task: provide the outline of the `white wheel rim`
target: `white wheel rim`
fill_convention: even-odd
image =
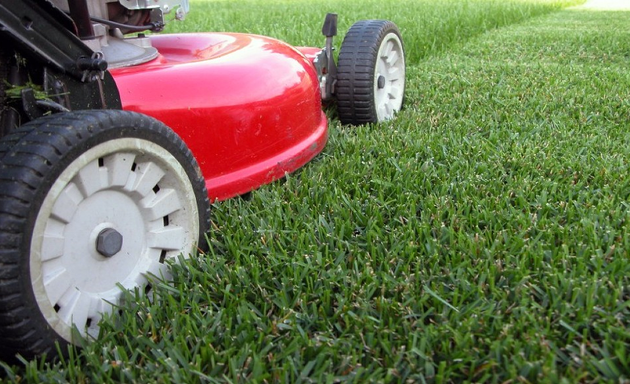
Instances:
[[[163,260],[193,251],[199,236],[199,219],[194,190],[184,169],[173,155],[157,144],[146,140],[130,138],[121,138],[102,143],[87,151],[71,163],[53,184],[42,204],[36,220],[31,243],[30,271],[32,284],[39,307],[47,321],[56,332],[67,341],[72,342],[73,325],[83,335],[98,336],[98,321],[104,313],[110,313],[113,305],[120,304],[122,292],[118,284],[126,289],[145,286],[150,274],[169,277]],[[122,247],[113,255],[105,256],[96,249],[96,240],[102,230],[110,227],[122,235]]]
[[[401,40],[395,33],[390,32],[383,39],[378,52],[375,68],[374,85],[375,105],[378,121],[384,121],[393,118],[396,112],[400,110],[402,105],[405,85],[405,58]]]

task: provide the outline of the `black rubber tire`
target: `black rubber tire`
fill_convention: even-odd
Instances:
[[[210,215],[210,206],[204,180],[193,155],[177,134],[160,122],[147,116],[130,112],[114,110],[81,111],[52,115],[30,122],[0,140],[0,359],[10,361],[18,354],[28,359],[45,354],[50,358],[57,354],[56,342],[64,352],[67,344],[74,341],[61,336],[46,319],[34,293],[36,284],[31,277],[32,252],[32,244],[37,236],[45,237],[43,233],[33,233],[44,202],[50,201],[51,188],[65,182],[58,181],[63,172],[85,156],[90,149],[115,147],[118,143],[137,142],[148,143],[159,154],[168,152],[169,165],[179,163],[174,169],[186,171],[177,173],[177,180],[184,180],[186,196],[192,196],[194,190],[194,203],[187,198],[186,207],[197,207],[199,230],[198,246],[202,249],[208,249],[205,234],[209,231]],[[121,156],[115,150],[101,156]],[[136,172],[134,167],[138,167],[133,159],[133,166],[126,173]],[[157,195],[159,189],[156,183],[153,192]],[[179,210],[177,214],[185,217],[186,212]],[[160,263],[167,254],[162,250]],[[165,215],[165,229],[169,220]],[[197,232],[193,231],[190,237],[197,236]],[[44,246],[39,257],[43,259]],[[185,253],[191,249],[181,249]],[[157,183],[163,183],[162,177]]]
[[[5,83],[8,79],[8,61],[7,54],[4,47],[0,47],[0,112],[2,111],[5,105],[6,99],[6,92],[5,94],[6,83]]]
[[[7,101],[6,88],[8,80],[9,62],[9,56],[6,49],[0,46],[0,138],[2,138],[6,133],[7,128],[3,125],[3,116],[7,107]]]
[[[337,78],[335,89],[337,100],[337,109],[340,121],[344,124],[360,125],[370,123],[377,123],[391,118],[395,112],[401,109],[404,95],[405,79],[404,49],[401,36],[398,27],[393,23],[386,20],[363,20],[354,24],[347,33],[342,43],[338,59]],[[397,85],[397,101],[391,114],[386,115],[378,110],[379,88],[379,80],[377,74],[379,57],[379,49],[392,40],[397,46],[396,48],[400,53],[396,67],[402,67],[402,72]]]

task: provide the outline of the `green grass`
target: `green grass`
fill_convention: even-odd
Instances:
[[[531,15],[557,9],[540,1],[518,2],[468,1],[471,12],[451,15],[448,4],[460,9],[459,1],[435,4],[408,2],[404,12],[370,2],[359,10],[339,9],[346,19],[373,14],[408,23],[412,6],[419,25],[405,24],[403,34],[410,57],[406,108],[394,121],[376,126],[345,128],[332,119],[329,145],[318,158],[284,180],[254,191],[249,200],[234,199],[214,205],[210,253],[173,268],[174,282],[157,286],[152,301],[131,295],[123,315],[102,325],[101,339],[53,366],[36,360],[23,367],[6,367],[8,380],[90,382],[330,382],[353,381],[394,382],[618,382],[630,379],[630,205],[630,130],[629,13],[565,10],[527,19]],[[305,42],[291,32],[287,20],[304,20],[287,2],[218,2],[192,4],[208,8],[207,26],[190,17],[186,28],[210,28],[217,18],[248,18],[231,30],[259,27],[251,32],[276,35],[298,44]],[[446,14],[440,19],[478,31],[458,36],[455,25],[443,25],[443,30],[454,33],[425,51],[424,14],[432,17],[435,7]],[[489,20],[510,19],[481,33],[478,8],[496,10]],[[323,1],[310,1],[304,17],[337,3]],[[253,4],[262,9],[251,15]]]
[[[324,38],[321,34],[325,13],[337,13],[339,19],[337,47],[339,47],[344,34],[355,21],[363,19],[388,19],[396,22],[405,38],[405,43],[409,48],[407,53],[409,61],[413,62],[492,29],[511,24],[574,4],[583,2],[583,0],[370,0],[237,0],[198,0],[191,3],[191,11],[184,23],[171,23],[168,27],[168,32],[199,31],[224,31],[254,33],[278,38],[296,46],[324,46]]]

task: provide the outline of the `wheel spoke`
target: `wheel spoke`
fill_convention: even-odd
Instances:
[[[104,307],[112,307],[103,301],[102,298],[90,295],[85,295],[89,298],[88,311],[88,317],[94,320],[92,326],[96,325],[94,321],[98,321],[101,317],[103,312]]]
[[[101,319],[100,318],[106,313],[110,313],[111,311],[111,306],[110,304],[106,302],[104,298],[100,298],[94,297],[93,300],[91,310],[91,315],[95,318]]]
[[[388,41],[385,46],[384,48],[383,46],[381,57],[385,59],[389,56],[393,49],[394,45],[392,41]]]
[[[106,313],[112,313],[113,309],[112,305],[122,304],[122,292],[123,291],[119,290],[114,293],[110,294],[111,295],[101,297],[101,313],[105,314]],[[123,282],[119,282],[124,289],[132,289],[134,285],[128,286],[124,286]]]
[[[172,189],[165,189],[159,191],[155,198],[151,199],[146,206],[149,220],[154,220],[159,219],[181,209],[181,205],[176,191]]]
[[[161,168],[154,163],[148,161],[148,163],[137,164],[136,172],[138,176],[136,179],[132,189],[133,190],[137,191],[140,195],[144,197],[148,195],[163,177],[165,173]]]
[[[91,299],[89,295],[77,291],[77,294],[73,296],[73,302],[69,304],[71,315],[71,320],[77,327],[81,332],[83,327],[87,326],[87,320],[89,316],[89,312],[91,303]]]
[[[169,227],[147,233],[147,243],[149,247],[158,249],[169,250],[176,250],[184,248],[185,230],[181,227]]]
[[[380,106],[379,104],[378,113],[379,115],[385,117],[386,119],[387,113],[386,104],[381,104]]]
[[[108,181],[110,186],[126,186],[132,172],[132,167],[135,159],[135,155],[131,153],[117,153],[104,158],[104,164],[107,169],[108,175]]]
[[[65,243],[65,238],[61,236],[52,234],[45,234],[43,239],[41,251],[41,259],[43,262],[63,256],[64,247]]]
[[[387,76],[390,81],[399,81],[401,78],[403,73],[402,72],[399,67],[389,67],[387,71],[388,76]]]
[[[44,285],[46,289],[47,295],[50,301],[53,305],[57,303],[60,299],[71,287],[71,280],[67,274],[65,268],[60,268],[43,277],[44,278]]]
[[[171,276],[167,265],[160,263],[156,261],[151,261],[147,267],[145,272],[136,279],[136,283],[140,286],[146,284],[148,276],[155,276],[159,278],[164,278],[168,279]]]
[[[395,65],[399,59],[399,55],[397,51],[391,51],[385,60],[389,67],[390,66],[395,66]]]
[[[78,290],[74,289],[70,289],[72,290],[67,290],[58,303],[59,307],[58,315],[62,320],[68,324],[72,324],[72,317],[75,306],[78,299],[80,298],[81,294]],[[80,326],[82,327],[79,323],[74,325]]]
[[[92,337],[97,338],[99,333],[99,323],[105,313],[111,313],[111,305],[106,303],[102,298],[92,296],[88,296],[90,300],[89,304],[88,317],[91,321],[89,325],[88,325],[86,320],[87,334]]]
[[[390,99],[395,99],[399,98],[401,94],[401,90],[399,87],[393,86],[392,86],[388,94]]]
[[[98,160],[94,160],[82,168],[79,172],[75,180],[77,186],[82,192],[84,197],[88,197],[107,186],[106,185],[106,180],[103,180],[104,170],[100,168]]]
[[[69,183],[63,190],[55,203],[52,212],[53,217],[60,220],[65,223],[69,223],[74,215],[78,207],[78,205],[83,199],[82,194],[74,183]]]

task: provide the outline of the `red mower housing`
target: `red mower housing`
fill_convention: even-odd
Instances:
[[[327,137],[327,118],[323,112],[318,77],[314,67],[298,50],[278,40],[254,35],[218,33],[198,33],[194,34],[159,35],[151,37],[151,43],[160,53],[156,59],[143,64],[110,70],[119,89],[123,109],[139,112],[156,118],[174,130],[186,143],[199,163],[211,200],[224,199],[245,193],[294,171],[310,160],[324,148]]]
[[[17,354],[28,358],[44,354],[53,357],[69,345],[97,338],[102,316],[120,309],[124,290],[149,291],[156,277],[169,278],[168,261],[203,253],[208,247],[211,202],[244,194],[300,168],[325,148],[328,123],[321,101],[334,102],[342,124],[378,123],[392,118],[402,107],[405,85],[405,61],[401,33],[393,23],[383,20],[359,21],[349,30],[341,46],[337,64],[333,58],[333,37],[337,34],[336,15],[327,14],[322,31],[326,39],[324,48],[296,48],[272,38],[240,33],[196,33],[144,36],[142,30],[161,31],[166,13],[182,19],[188,10],[188,0],[0,0],[0,227],[0,360],[15,361]]]

